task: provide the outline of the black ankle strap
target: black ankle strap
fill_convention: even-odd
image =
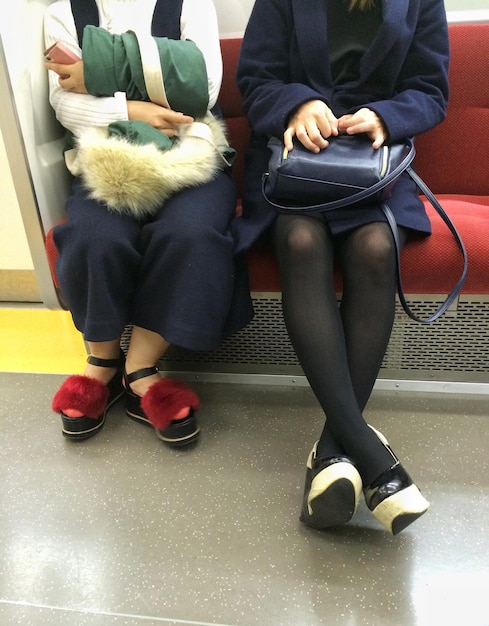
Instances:
[[[118,368],[123,364],[124,360],[124,354],[121,349],[120,356],[116,359],[105,359],[97,357],[90,355],[87,358],[87,362],[91,365],[102,367],[111,368]]]
[[[151,367],[143,368],[135,371],[129,374],[124,371],[124,377],[127,383],[129,384],[139,379],[153,375],[158,373],[160,371],[156,365]]]

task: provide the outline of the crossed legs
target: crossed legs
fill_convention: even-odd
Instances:
[[[367,484],[392,465],[392,457],[365,422],[362,413],[374,385],[390,335],[393,321],[395,301],[395,270],[392,240],[388,225],[380,222],[367,225],[334,241],[325,222],[319,217],[297,216],[279,216],[275,231],[276,249],[282,276],[284,317],[288,332],[299,360],[314,392],[327,417],[327,421],[318,445],[318,455],[322,456],[341,451],[346,452],[355,459],[363,479]],[[343,272],[344,290],[341,308],[337,305],[333,269],[335,250]]]
[[[276,250],[282,278],[284,320],[292,343],[305,374],[327,418],[313,455],[315,459],[347,458],[353,460],[364,486],[369,486],[398,462],[391,449],[365,421],[362,414],[378,374],[392,329],[395,307],[395,249],[389,226],[381,221],[372,223],[335,238],[321,216],[280,215],[277,220],[274,233]],[[340,264],[343,278],[343,295],[340,308],[337,303],[334,282],[334,260]]]

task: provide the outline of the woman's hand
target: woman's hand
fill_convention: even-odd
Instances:
[[[339,132],[344,132],[348,134],[366,133],[372,141],[372,147],[375,149],[380,148],[388,138],[388,133],[380,117],[373,111],[367,108],[363,108],[352,114],[345,115],[339,118],[338,123],[338,128]]]
[[[178,125],[185,124],[189,124],[193,122],[194,118],[185,114],[171,110],[151,102],[139,101],[128,101],[127,106],[129,119],[142,121],[159,130],[170,137],[175,136]]]
[[[70,91],[75,93],[86,94],[87,92],[84,81],[83,65],[83,61],[79,61],[68,65],[51,62],[46,62],[45,67],[59,75],[59,83],[60,87],[67,91]]]
[[[293,138],[295,137],[309,150],[316,153],[329,145],[327,139],[332,135],[336,136],[338,133],[338,121],[329,107],[322,100],[312,100],[301,105],[291,117],[289,121],[288,127],[284,133],[284,140],[285,148],[290,151],[293,149]]]

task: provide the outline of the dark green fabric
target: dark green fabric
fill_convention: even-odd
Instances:
[[[142,121],[120,121],[112,123],[108,126],[109,135],[124,138],[135,144],[145,145],[151,143],[155,144],[159,149],[164,150],[170,149],[178,138],[171,138],[159,130],[154,128]]]
[[[145,83],[138,42],[135,33],[129,32],[119,35],[113,35],[104,29],[89,25],[84,28],[83,42],[84,80],[88,93],[97,97],[111,97],[116,91],[125,92],[128,100],[149,101]],[[204,118],[208,111],[208,80],[205,61],[201,52],[192,41],[156,37],[167,99],[172,110],[179,111],[191,116],[197,120]],[[178,137],[170,137],[144,122],[131,120],[114,122],[108,125],[109,136],[123,138],[134,144],[142,145],[153,143],[161,150],[168,150],[179,141]],[[232,163],[236,155],[235,150],[225,143],[217,148],[228,164]],[[67,147],[74,147],[72,141]]]
[[[128,32],[121,35],[113,35],[104,29],[89,25],[84,29],[83,44],[84,78],[87,92],[95,96],[112,96],[116,91],[126,92],[128,100],[137,100],[150,101],[146,89],[137,39],[134,33]],[[208,80],[205,63],[202,53],[192,41],[184,40],[175,40],[162,37],[155,38],[159,51],[166,94],[171,109],[182,112],[195,118],[203,117],[207,113],[208,103]]]

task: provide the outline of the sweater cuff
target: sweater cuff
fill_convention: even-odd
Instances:
[[[116,101],[117,105],[121,112],[121,113],[125,112],[125,120],[129,120],[129,118],[127,108],[127,101],[125,92],[120,92],[120,91],[114,93],[114,98]]]

